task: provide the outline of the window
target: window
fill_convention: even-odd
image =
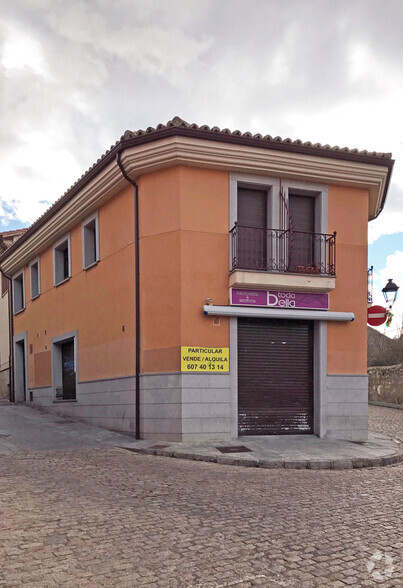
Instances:
[[[272,272],[284,272],[335,276],[335,235],[327,235],[328,197],[328,186],[296,181],[281,180],[243,174],[230,174],[230,269],[235,270],[246,270]]]
[[[31,300],[36,298],[41,294],[40,287],[40,265],[39,258],[30,263],[30,290]]]
[[[15,275],[12,280],[13,288],[13,311],[15,315],[25,309],[25,288],[24,271],[22,271]]]
[[[98,213],[96,213],[85,220],[82,225],[82,245],[83,267],[84,269],[88,269],[94,265],[99,261],[99,230]]]
[[[60,284],[69,279],[71,275],[71,265],[70,242],[70,235],[67,235],[60,240],[54,247],[54,282],[55,286]]]

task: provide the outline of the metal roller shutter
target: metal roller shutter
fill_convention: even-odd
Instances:
[[[308,434],[313,432],[313,325],[311,321],[244,318],[238,318],[238,435],[298,434]]]

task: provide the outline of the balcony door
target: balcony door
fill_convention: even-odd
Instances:
[[[315,223],[315,197],[311,196],[290,194],[288,203],[290,218],[290,226],[291,230],[289,246],[289,271],[293,272],[310,273],[315,273],[315,245],[314,241]]]
[[[256,270],[267,270],[267,207],[268,195],[267,190],[263,190],[239,187],[238,192],[237,215],[237,267],[240,268]]]

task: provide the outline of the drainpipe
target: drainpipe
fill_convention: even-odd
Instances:
[[[140,364],[140,278],[139,255],[139,212],[138,189],[137,183],[129,177],[125,170],[121,161],[121,151],[116,154],[116,161],[121,171],[123,176],[134,188],[134,224],[135,256],[135,329],[135,355],[136,357],[135,364],[135,425],[136,429],[135,438],[140,439]]]
[[[14,379],[14,372],[13,368],[14,364],[14,356],[13,341],[14,335],[13,312],[13,303],[12,282],[11,278],[5,274],[3,270],[0,267],[0,272],[9,283],[8,291],[9,323],[9,388],[9,398],[10,402],[15,402]]]

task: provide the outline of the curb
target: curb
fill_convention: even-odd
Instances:
[[[215,455],[206,455],[188,452],[181,452],[176,450],[128,447],[120,446],[119,448],[133,452],[137,454],[150,455],[195,461],[200,461],[225,465],[232,465],[246,467],[253,467],[265,469],[284,469],[335,470],[358,469],[394,465],[403,462],[403,450],[393,455],[384,457],[343,459],[331,460],[278,460],[258,459],[251,456],[244,458],[232,456]]]
[[[383,402],[373,401],[369,401],[368,404],[371,405],[384,407],[397,409],[399,410],[403,410],[403,404],[399,404]]]

